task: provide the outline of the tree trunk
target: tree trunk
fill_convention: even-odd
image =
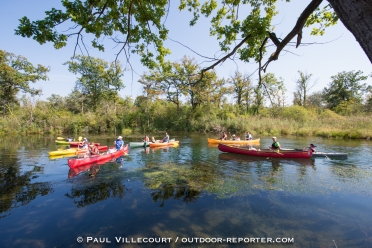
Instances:
[[[342,22],[345,26],[354,36],[359,43],[362,48],[372,64],[372,5],[371,0],[328,0]]]

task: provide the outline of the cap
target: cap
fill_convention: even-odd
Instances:
[[[118,136],[118,139],[122,139],[122,136]]]
[[[313,144],[310,144],[311,147],[317,147]]]
[[[271,138],[273,139],[278,139],[275,137],[275,136]]]

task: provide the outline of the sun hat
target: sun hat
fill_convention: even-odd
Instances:
[[[275,137],[275,136],[271,138],[273,139],[278,139]]]
[[[317,147],[313,144],[310,144],[311,147]]]
[[[118,136],[118,139],[122,139],[122,136]]]

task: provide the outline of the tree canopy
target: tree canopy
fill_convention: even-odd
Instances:
[[[368,76],[363,75],[362,71],[353,72],[355,71],[345,72],[346,71],[338,73],[337,75],[331,77],[332,80],[329,84],[329,86],[324,88],[324,97],[328,104],[331,109],[333,109],[339,105],[344,102],[348,104],[353,103],[360,103],[363,101],[363,97],[367,90],[367,86],[363,81],[367,80]]]
[[[0,97],[1,103],[4,107],[7,103],[16,102],[16,94],[20,91],[34,95],[38,95],[42,93],[41,89],[36,89],[31,87],[29,83],[34,83],[40,80],[48,80],[47,73],[50,70],[47,67],[40,65],[35,66],[22,56],[18,56],[12,53],[0,50]]]
[[[298,11],[298,20],[282,39],[278,38],[274,31],[273,17],[281,12],[276,8],[279,1],[273,0],[180,0],[179,9],[189,11],[192,15],[190,26],[194,25],[203,16],[210,19],[210,35],[219,40],[220,50],[225,54],[217,58],[212,58],[210,66],[201,69],[202,73],[213,68],[217,65],[234,56],[246,62],[253,61],[258,62],[260,70],[265,71],[270,62],[277,60],[280,53],[297,35],[296,48],[301,44],[303,27],[313,27],[311,34],[316,35],[323,34],[325,28],[336,23],[339,17],[344,22],[346,26],[357,38],[368,57],[372,62],[372,39],[367,39],[372,35],[370,25],[367,20],[365,25],[349,25],[355,23],[363,11],[366,16],[372,16],[372,12],[367,8],[363,8],[363,3],[350,3],[346,1],[329,0],[324,7],[320,8],[321,0],[311,0],[306,8]],[[168,39],[168,29],[166,25],[170,2],[166,0],[141,1],[129,0],[118,1],[114,0],[81,1],[61,0],[65,10],[52,9],[46,12],[46,17],[42,20],[32,21],[25,17],[21,19],[16,34],[25,37],[31,37],[41,44],[52,41],[56,49],[64,47],[71,38],[76,43],[76,47],[84,45],[85,39],[92,37],[90,41],[93,47],[103,51],[106,46],[100,41],[109,36],[118,48],[117,57],[123,52],[128,60],[131,52],[139,54],[144,65],[152,69],[159,65],[166,69],[165,56],[172,52],[164,46],[164,41]],[[267,47],[274,45],[276,49],[273,54],[267,55]],[[367,38],[359,37],[362,30]],[[356,11],[348,11],[348,8]]]
[[[76,56],[75,60],[69,61],[65,63],[69,66],[69,71],[75,74],[79,74],[81,75],[76,82],[76,87],[88,101],[88,103],[95,111],[97,106],[102,99],[107,98],[114,97],[118,91],[124,88],[124,85],[121,78],[123,72],[121,66],[119,62],[113,63],[115,62],[110,63],[110,64],[102,59],[78,55],[80,56]]]

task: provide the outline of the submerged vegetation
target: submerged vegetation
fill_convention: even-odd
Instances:
[[[331,192],[348,192],[371,195],[367,190],[356,190],[355,184],[360,184],[371,185],[371,173],[362,168],[350,167],[341,167],[335,166],[329,171],[318,168],[324,172],[319,173],[317,177],[310,177],[304,176],[309,171],[317,169],[314,164],[307,164],[303,162],[302,173],[298,177],[291,173],[285,172],[281,164],[285,163],[288,169],[289,164],[295,165],[291,169],[297,170],[297,162],[281,160],[271,160],[263,159],[249,163],[245,159],[242,163],[247,163],[244,167],[244,173],[240,173],[236,171],[236,162],[232,169],[226,164],[222,164],[214,166],[206,164],[190,165],[182,165],[172,162],[168,162],[151,166],[147,166],[139,169],[137,173],[141,173],[145,184],[149,189],[154,190],[153,198],[157,200],[165,198],[168,199],[179,195],[184,198],[194,199],[196,197],[200,196],[201,192],[213,194],[220,198],[227,198],[239,195],[240,196],[254,194],[259,190],[266,191],[282,191],[291,194],[328,194]],[[354,182],[353,186],[345,187],[343,180],[348,180]],[[257,173],[257,168],[260,168],[260,173]],[[328,181],[331,176],[334,180]],[[327,172],[327,177],[323,175]]]

